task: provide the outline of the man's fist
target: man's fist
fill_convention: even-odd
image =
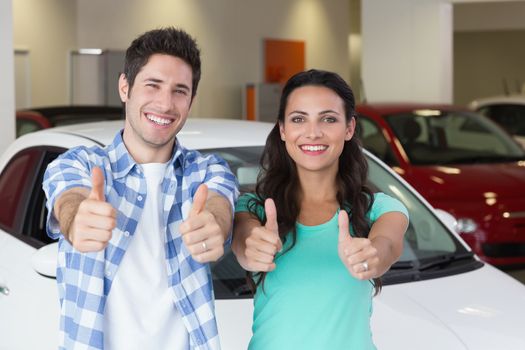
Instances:
[[[105,201],[104,190],[104,177],[101,169],[97,167],[93,167],[91,176],[92,180],[92,188],[87,198],[81,202],[68,232],[68,237],[74,248],[81,252],[89,252],[100,251],[106,247],[112,235],[112,231],[116,226],[116,211],[110,204]]]
[[[224,253],[224,248],[225,236],[214,215],[209,211],[205,207],[208,196],[208,188],[206,184],[201,184],[194,195],[193,204],[188,217],[180,226],[180,232],[184,243],[195,260],[201,263],[205,263],[218,260]]]

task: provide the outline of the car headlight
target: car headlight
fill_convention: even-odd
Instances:
[[[456,228],[457,232],[464,233],[472,233],[476,231],[478,227],[477,223],[472,219],[470,218],[459,218],[458,220],[457,218]]]

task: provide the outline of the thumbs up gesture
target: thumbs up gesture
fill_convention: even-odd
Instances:
[[[116,225],[116,211],[110,204],[105,201],[104,190],[104,178],[101,168],[94,167],[91,174],[92,188],[87,198],[81,201],[68,233],[68,237],[74,248],[82,252],[90,252],[99,251],[105,248],[112,236],[112,231]]]
[[[252,228],[245,242],[246,247],[244,252],[246,260],[242,267],[250,271],[265,272],[274,270],[276,267],[274,260],[275,254],[282,249],[282,243],[279,236],[276,209],[274,201],[268,197],[265,202],[265,212],[267,220],[265,226],[256,226]]]
[[[224,253],[224,243],[225,239],[223,231],[217,221],[216,217],[209,211],[205,208],[208,197],[208,186],[202,183],[198,188],[193,199],[193,204],[188,217],[181,225],[179,229],[184,243],[195,260],[201,263],[205,263],[218,260]]]
[[[360,280],[366,280],[376,277],[377,272],[377,267],[379,263],[378,252],[376,248],[372,245],[370,240],[366,238],[355,238],[350,235],[349,226],[349,220],[347,212],[343,210],[340,210],[338,218],[339,231],[338,246],[338,253],[341,260],[344,264],[351,275]]]

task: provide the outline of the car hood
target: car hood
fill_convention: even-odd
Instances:
[[[475,200],[484,199],[484,193],[494,193],[496,197],[505,198],[509,198],[520,197],[525,191],[525,164],[516,162],[515,163],[481,164],[450,166],[414,166],[404,174],[405,179],[410,183],[425,197],[429,199],[450,199],[451,196],[465,200]]]
[[[375,342],[378,349],[475,349],[479,350],[498,349],[525,349],[525,337],[522,332],[525,327],[525,286],[512,278],[490,266],[486,265],[477,270],[457,275],[423,281],[387,286],[375,300],[372,321]],[[403,324],[403,334],[399,334],[399,324]]]

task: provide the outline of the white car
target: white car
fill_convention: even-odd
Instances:
[[[525,95],[521,94],[516,94],[514,95],[498,96],[479,99],[472,101],[468,107],[488,117],[501,126],[510,133],[523,148],[525,148]]]
[[[525,349],[525,285],[478,259],[451,228],[452,223],[442,221],[451,217],[436,211],[404,181],[375,157],[366,152],[369,164],[371,187],[401,199],[410,212],[411,223],[406,236],[403,256],[383,278],[384,287],[380,295],[374,298],[372,328],[375,345],[381,350],[430,349],[448,350],[471,349]],[[45,197],[41,188],[42,177],[47,164],[64,150],[77,145],[107,145],[123,122],[102,122],[44,130],[23,136],[11,145],[0,159],[0,349],[56,349],[58,340],[59,304],[55,276],[57,247],[45,234]],[[258,172],[258,160],[271,124],[241,121],[209,119],[189,119],[179,136],[180,141],[187,147],[220,154],[227,160],[238,177],[242,190],[251,190]],[[245,272],[240,268],[231,252],[226,252],[225,256],[212,266],[220,337],[223,350],[245,350],[251,336],[253,300],[245,281]]]

